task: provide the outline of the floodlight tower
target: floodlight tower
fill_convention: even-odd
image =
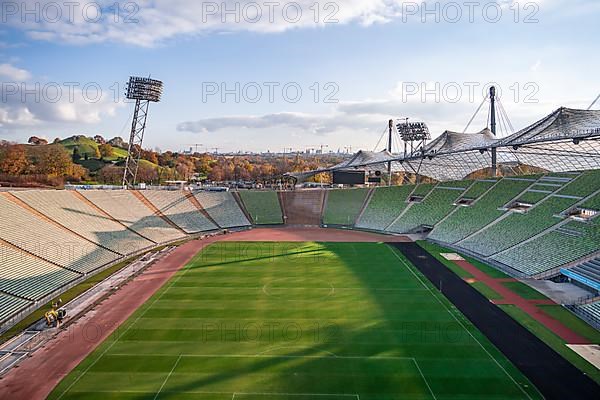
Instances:
[[[136,182],[139,162],[141,155],[143,139],[150,102],[159,102],[162,94],[163,86],[163,82],[149,78],[137,77],[131,76],[127,85],[126,98],[135,100],[135,106],[128,148],[128,155],[126,160],[123,178],[123,186],[128,188],[133,188]]]
[[[407,117],[402,121],[397,123],[396,128],[404,144],[404,158],[409,158],[415,156],[420,151],[424,151],[427,141],[431,138],[429,130],[427,126],[424,122],[409,122]],[[419,183],[419,170],[416,171],[416,182]],[[408,153],[408,146],[410,143],[410,153]]]
[[[424,148],[427,141],[431,138],[429,130],[427,126],[424,122],[409,122],[407,117],[401,122],[397,123],[396,128],[400,137],[404,143],[404,157],[414,156],[415,149]],[[410,153],[408,153],[408,146],[410,143]]]

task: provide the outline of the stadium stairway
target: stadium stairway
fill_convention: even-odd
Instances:
[[[284,215],[284,220],[287,225],[316,226],[320,226],[323,208],[325,191],[318,189],[310,190],[288,191],[280,192],[280,198]]]

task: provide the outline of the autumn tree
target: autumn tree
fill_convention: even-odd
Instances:
[[[100,153],[101,159],[108,158],[112,157],[114,153],[114,149],[111,145],[107,143],[103,143],[98,146],[99,151]]]
[[[28,158],[26,153],[23,147],[19,145],[8,145],[0,157],[0,172],[11,175],[19,175],[25,172],[29,164]]]
[[[122,183],[124,169],[123,167],[119,167],[112,165],[106,165],[98,171],[97,178],[101,183],[118,185]]]
[[[37,165],[36,164],[37,173],[43,174],[52,177],[63,176],[68,174],[72,165],[72,161],[70,156],[64,148],[56,145],[45,147],[44,151],[40,152]]]

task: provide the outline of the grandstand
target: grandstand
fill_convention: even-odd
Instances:
[[[34,301],[41,299],[82,276],[81,274],[45,261],[4,243],[0,242],[0,259],[2,262],[2,268],[0,271],[0,291],[17,297]]]
[[[203,208],[218,225],[220,228],[229,228],[250,226],[251,224],[233,196],[230,192],[218,192],[196,191],[194,195]]]
[[[474,233],[484,228],[502,215],[504,211],[498,209],[522,193],[526,188],[536,181],[531,178],[504,178],[496,183],[484,194],[473,202],[472,206],[466,207],[457,207],[452,214],[433,229],[429,237],[431,239],[446,243],[455,243],[460,241]]]
[[[91,190],[80,193],[99,208],[129,228],[146,238],[156,243],[166,242],[182,238],[186,235],[183,232],[176,229],[160,216],[154,214],[153,210],[148,207],[130,191],[113,191]]]
[[[553,196],[546,198],[536,206],[528,210],[526,214],[515,212],[509,212],[492,224],[461,242],[456,243],[458,246],[486,257],[499,252],[503,251],[532,237],[559,223],[561,219],[558,215],[560,214],[576,203],[577,199],[563,197]]]
[[[273,191],[241,191],[239,193],[244,206],[255,225],[266,225],[283,224],[283,219],[282,212],[277,193]]]
[[[102,266],[113,262],[121,257],[120,255],[97,245],[58,225],[34,214],[29,210],[17,204],[3,196],[0,196],[0,212],[3,222],[0,226],[0,239],[42,259],[68,269],[86,274]]]
[[[574,305],[568,306],[569,309],[586,321],[591,325],[600,330],[600,300],[595,302],[581,305]]]
[[[372,230],[384,231],[390,224],[408,205],[407,199],[410,193],[414,190],[414,186],[408,185],[400,186],[382,187],[374,189],[373,193],[364,211],[360,216],[356,224],[357,228]]]
[[[337,189],[328,191],[326,195],[326,204],[323,215],[323,224],[328,225],[353,226],[356,220],[359,216],[369,193],[369,189],[359,188],[357,189],[347,189],[349,190]]]
[[[411,203],[407,209],[386,229],[391,232],[402,233],[411,232],[419,228],[431,228],[455,208],[455,201],[464,193],[466,188],[444,186],[440,185],[440,187],[436,187],[426,194],[423,200],[417,203]],[[417,187],[412,195],[413,197],[419,187]]]
[[[152,247],[155,243],[141,236],[117,221],[91,204],[84,198],[80,196],[76,192],[68,191],[29,190],[13,192],[13,195],[44,215],[70,230],[95,243],[123,255],[134,253]]]
[[[188,198],[185,192],[177,190],[173,191],[165,190],[147,190],[139,192],[145,197],[167,218],[188,234],[214,230],[219,229],[216,225],[198,210],[194,204]]]

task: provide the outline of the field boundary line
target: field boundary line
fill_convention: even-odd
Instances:
[[[436,292],[427,286],[404,259],[398,255],[394,249],[390,246],[387,246],[390,250],[401,263],[429,290],[432,295],[446,310],[459,324],[479,345],[484,351],[498,366],[510,379],[520,390],[528,399],[532,400],[532,398],[518,383],[499,362],[468,329],[463,322],[459,320],[443,301],[437,296]]]
[[[437,398],[424,374],[423,373],[416,359],[414,358],[413,357],[413,361],[417,369],[426,385],[434,400],[437,400]]]
[[[154,400],[156,400],[169,379],[173,373],[173,372],[179,363],[182,357],[182,355],[179,355],[172,368],[165,379],[154,397]]]

